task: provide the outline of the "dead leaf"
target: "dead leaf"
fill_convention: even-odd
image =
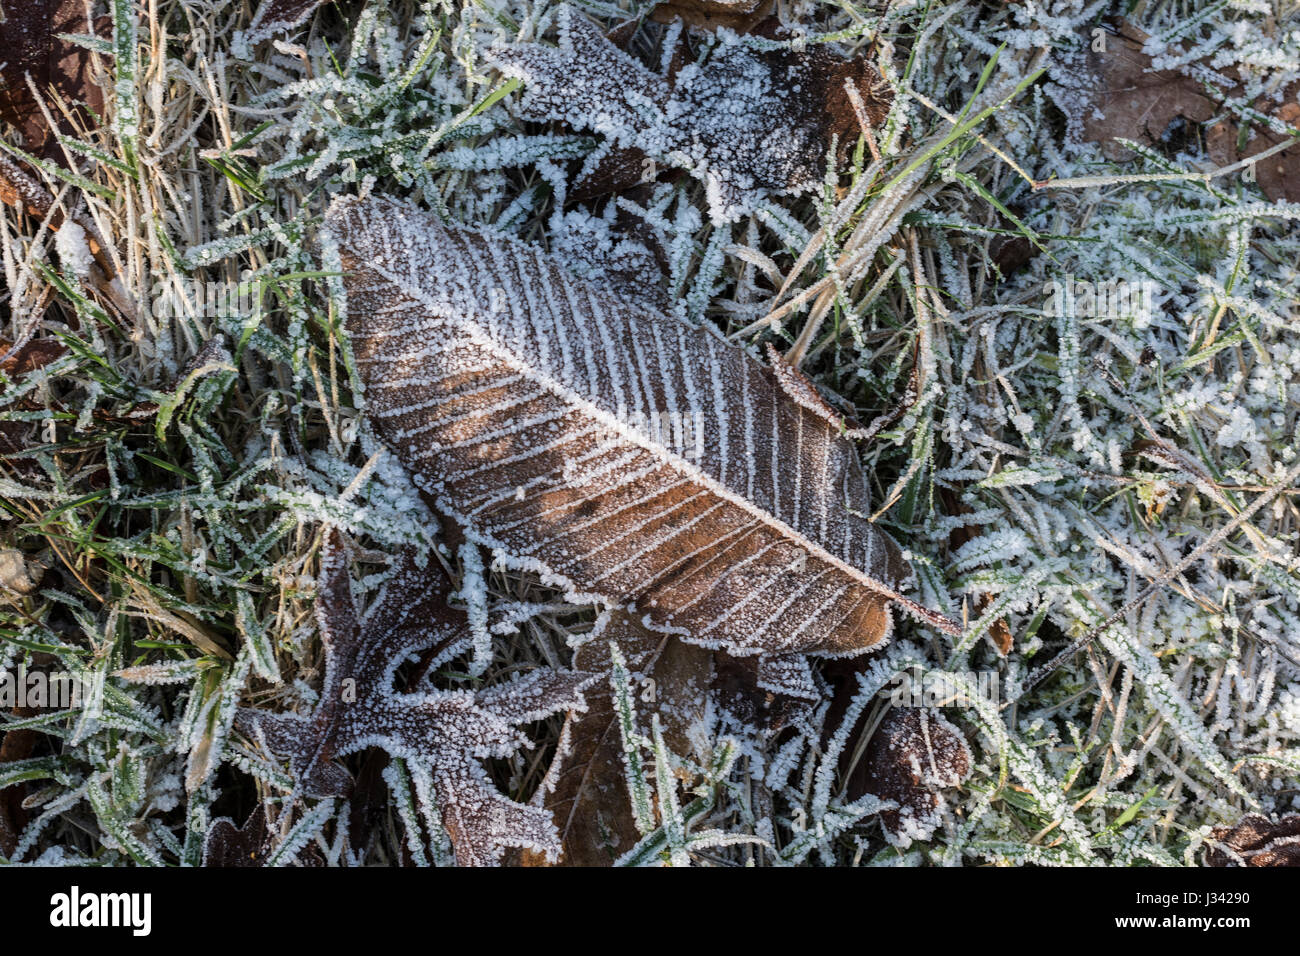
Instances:
[[[56,137],[77,134],[79,128],[92,128],[104,107],[104,95],[93,75],[93,54],[86,48],[60,38],[59,34],[110,36],[112,18],[104,17],[88,22],[84,0],[25,0],[7,5],[1,25],[4,43],[0,69],[0,119],[19,130],[24,152],[68,166],[66,154]],[[48,218],[51,231],[65,228],[65,216],[46,187],[21,162],[0,151],[0,200],[40,220]],[[89,279],[93,285],[120,314],[134,319],[134,310],[115,281],[116,271],[101,236],[87,217],[73,214],[73,223],[85,233],[85,242],[95,262]],[[68,113],[61,110],[55,98],[61,98]],[[41,97],[46,109],[42,110],[37,95]],[[55,120],[51,127],[47,114]]]
[[[0,119],[21,131],[23,150],[38,157],[63,162],[63,151],[56,139],[56,133],[73,135],[76,126],[61,114],[48,95],[53,91],[67,101],[84,126],[93,122],[92,114],[103,113],[103,91],[92,77],[93,55],[88,49],[60,38],[58,34],[108,36],[111,20],[104,16],[88,24],[85,0],[24,0],[6,3],[0,30],[3,34],[3,54],[0,66]],[[50,113],[56,118],[56,127],[51,129],[33,94],[28,78],[45,100]]]
[[[805,667],[796,684],[781,674],[774,680],[772,670],[762,666],[769,661],[763,658],[740,658],[721,652],[714,652],[714,680],[711,691],[717,705],[728,712],[739,725],[758,728],[763,734],[775,734],[808,708],[809,702],[819,700],[821,695],[818,685],[807,678],[811,676]],[[782,659],[776,659],[777,669],[783,663]]]
[[[1238,149],[1239,127],[1235,123],[1224,121],[1210,127],[1206,134],[1207,150],[1213,162],[1219,166],[1230,165],[1258,154],[1291,138],[1258,124],[1253,126],[1252,135],[1242,149]],[[1269,199],[1276,201],[1300,202],[1300,144],[1283,150],[1255,164],[1255,176],[1260,188]],[[1300,128],[1300,105],[1295,102],[1300,86],[1291,86],[1284,95],[1285,102],[1280,105],[1268,104],[1255,104],[1271,116],[1293,128]]]
[[[203,866],[225,868],[263,867],[276,848],[275,836],[268,827],[264,807],[259,804],[241,826],[236,827],[232,819],[224,817],[213,820],[205,837]],[[309,845],[295,855],[294,866],[324,867],[325,861],[317,847]]]
[[[261,867],[272,850],[270,835],[266,826],[264,808],[259,804],[242,826],[237,827],[231,819],[225,817],[214,820],[210,826],[205,837],[203,866],[208,867]]]
[[[1300,867],[1300,814],[1288,814],[1273,822],[1260,814],[1251,814],[1242,818],[1235,826],[1215,826],[1207,843],[1206,865],[1212,867],[1249,866],[1254,867]]]
[[[0,356],[6,357],[0,363],[0,371],[14,383],[19,383],[33,372],[53,363],[67,353],[66,347],[55,338],[38,338],[30,340],[15,351],[11,342],[0,339]],[[0,461],[6,461],[21,473],[31,474],[36,466],[23,452],[32,445],[37,428],[36,423],[10,419],[0,421]],[[25,397],[0,407],[0,414],[12,411],[36,411],[44,406],[31,398]]]
[[[589,675],[538,669],[513,682],[478,691],[431,691],[404,693],[394,690],[395,669],[414,651],[466,642],[468,634],[466,616],[445,603],[451,583],[435,557],[422,569],[413,550],[406,550],[397,558],[397,570],[363,620],[352,598],[347,552],[338,533],[327,535],[315,608],[326,655],[326,671],[318,706],[309,714],[277,714],[241,707],[235,722],[243,734],[275,753],[287,756],[297,783],[307,795],[336,796],[348,793],[352,779],[333,759],[376,745],[391,755],[429,762],[442,820],[460,865],[493,865],[507,847],[520,846],[553,856],[560,848],[548,811],[514,802],[497,790],[480,761],[507,756],[529,743],[517,728],[555,712],[582,708],[581,690],[591,682]]]
[[[773,0],[668,0],[657,5],[652,12],[652,19],[666,24],[680,18],[690,25],[710,31],[725,27],[744,34],[768,16],[774,4]]]
[[[875,123],[882,121],[889,104],[880,77],[864,58],[845,62],[821,46],[801,52],[793,49],[759,50],[738,41],[719,43],[703,63],[689,62],[672,77],[656,75],[609,41],[591,22],[566,5],[558,10],[559,47],[530,43],[491,49],[489,55],[507,75],[523,79],[528,86],[519,107],[522,116],[539,121],[559,121],[606,136],[611,148],[594,152],[580,172],[577,181],[625,175],[638,150],[655,163],[687,170],[705,183],[711,216],[719,223],[737,219],[761,192],[798,193],[817,187],[825,177],[827,144],[837,134],[842,152],[859,138],[858,120],[843,84],[854,83]]]
[[[366,394],[366,409],[379,434],[441,510],[466,528],[469,538],[542,573],[544,580],[619,607],[634,599],[655,626],[739,656],[854,655],[882,642],[891,632],[891,601],[933,625],[955,633],[960,626],[897,592],[911,573],[894,542],[867,520],[869,491],[854,447],[825,417],[798,404],[772,372],[715,333],[616,296],[573,276],[551,255],[513,240],[447,225],[406,204],[373,198],[337,202],[328,215],[328,234],[339,246],[349,299],[348,331]]]
[[[1224,71],[1220,96],[1186,70],[1152,70],[1152,59],[1142,51],[1149,34],[1127,20],[1120,20],[1105,38],[1105,51],[1094,51],[1088,41],[1080,52],[1063,56],[1049,91],[1067,116],[1068,139],[1097,142],[1108,157],[1118,162],[1133,158],[1132,151],[1115,142],[1116,137],[1154,147],[1162,145],[1176,130],[1178,121],[1199,125],[1220,118],[1204,130],[1206,153],[1215,166],[1228,166],[1260,153],[1291,138],[1255,123],[1244,147],[1239,150],[1240,124],[1225,104],[1226,98],[1240,98],[1245,92],[1234,70]],[[1255,165],[1255,174],[1261,190],[1272,200],[1300,201],[1300,146],[1291,147]],[[1281,91],[1274,99],[1251,104],[1257,109],[1294,128],[1300,121],[1300,106],[1295,101],[1300,87],[1293,85]]]
[[[30,595],[37,590],[46,569],[37,562],[29,561],[22,551],[12,548],[0,548],[0,592],[8,591],[18,595]]]
[[[1148,34],[1122,19],[1113,33],[1106,34],[1104,51],[1096,51],[1088,41],[1078,53],[1062,54],[1060,66],[1052,74],[1056,86],[1052,94],[1066,114],[1070,139],[1101,143],[1104,154],[1117,161],[1132,159],[1132,151],[1114,141],[1117,137],[1153,146],[1160,144],[1170,126],[1178,117],[1197,124],[1211,120],[1218,108],[1197,79],[1177,70],[1151,70],[1152,59],[1141,51]]]
[[[945,804],[941,790],[959,786],[970,774],[973,762],[967,743],[961,732],[936,711],[925,708],[895,708],[888,713],[871,738],[865,758],[868,781],[866,791],[879,798],[896,802],[899,808],[881,812],[881,822],[887,839],[891,844],[904,849],[914,840],[927,841],[941,824]]]
[[[559,747],[535,800],[553,813],[562,847],[559,863],[564,866],[607,866],[636,845],[641,835],[636,828],[627,784],[622,740],[609,679],[612,664],[611,644],[617,645],[633,677],[638,733],[648,737],[653,715],[660,718],[666,744],[675,753],[700,759],[701,735],[697,728],[704,717],[713,670],[712,654],[706,649],[686,644],[674,636],[650,632],[624,610],[609,613],[596,633],[575,652],[574,669],[602,675],[604,679],[586,692],[588,710],[568,716]],[[522,856],[524,865],[544,865],[545,859],[536,853]]]

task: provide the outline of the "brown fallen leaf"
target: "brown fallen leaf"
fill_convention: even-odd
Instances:
[[[1238,149],[1239,127],[1234,123],[1225,121],[1211,126],[1206,135],[1207,151],[1217,166],[1227,166],[1256,155],[1291,138],[1259,124],[1253,124],[1252,135],[1243,148]],[[1254,164],[1254,174],[1260,188],[1272,201],[1300,202],[1300,146],[1296,144]],[[1295,101],[1300,88],[1292,85],[1284,96],[1285,102],[1264,111],[1292,128],[1300,128],[1300,105]]]
[[[0,119],[18,129],[25,153],[68,166],[66,154],[56,138],[60,135],[76,135],[80,129],[94,128],[104,108],[104,92],[95,79],[92,51],[63,39],[59,35],[93,34],[103,38],[111,35],[112,18],[105,16],[88,23],[84,0],[26,0],[19,4],[9,4],[0,27],[4,40],[0,63]],[[115,310],[133,321],[136,310],[116,280],[117,273],[104,239],[88,217],[74,212],[71,226],[65,223],[64,209],[54,207],[54,196],[21,161],[0,151],[0,201],[20,209],[37,220],[48,220],[51,231],[72,227],[81,232],[93,261],[86,279]],[[63,99],[66,112],[56,104],[55,97]],[[37,94],[44,99],[45,111],[41,109]],[[47,114],[55,121],[51,127]]]
[[[276,714],[241,707],[235,721],[239,731],[271,752],[288,757],[297,785],[309,796],[340,796],[350,791],[351,778],[333,759],[370,747],[380,747],[391,755],[428,762],[441,818],[460,865],[494,865],[507,847],[523,847],[552,856],[560,851],[549,812],[515,802],[498,791],[480,761],[510,755],[529,742],[517,728],[555,712],[582,709],[581,691],[593,680],[589,675],[538,668],[519,680],[478,691],[431,691],[404,693],[394,690],[395,669],[413,652],[431,647],[448,648],[468,640],[467,616],[446,604],[450,581],[435,556],[422,569],[412,548],[397,558],[397,570],[363,620],[354,604],[348,570],[349,556],[336,530],[326,537],[315,610],[326,654],[326,670],[319,703],[310,714]]]
[[[892,845],[905,849],[915,840],[927,841],[941,824],[945,802],[941,790],[961,786],[974,766],[965,736],[936,711],[926,708],[895,708],[888,713],[871,738],[865,758],[868,792],[879,798],[896,802],[899,808],[881,812],[881,820],[886,838]]]
[[[653,716],[659,716],[667,746],[676,754],[698,757],[699,735],[694,729],[704,717],[713,671],[712,654],[706,649],[690,645],[673,636],[651,632],[625,611],[612,611],[604,620],[604,625],[576,652],[573,665],[576,670],[604,675],[604,679],[586,692],[587,711],[569,715],[562,733],[561,745],[534,800],[553,813],[562,847],[559,863],[563,866],[608,866],[636,845],[641,836],[636,826],[627,784],[622,738],[609,679],[612,665],[611,643],[617,646],[635,680],[637,732],[648,737]],[[538,853],[526,853],[521,860],[526,865],[542,865],[547,861]]]
[[[104,16],[88,24],[85,0],[23,0],[17,3],[6,3],[0,36],[0,119],[20,130],[23,150],[37,157],[65,162],[55,134],[74,134],[76,125],[63,116],[48,96],[52,92],[64,98],[83,127],[92,124],[103,109],[103,91],[93,77],[93,54],[88,49],[60,38],[59,34],[74,35],[91,33],[107,37],[112,20]],[[32,91],[33,84],[57,122],[52,129]]]
[[[655,626],[739,656],[855,655],[881,643],[891,632],[890,603],[949,633],[961,627],[897,591],[911,573],[895,544],[866,518],[869,494],[856,452],[838,423],[796,401],[774,373],[715,333],[626,300],[569,274],[561,263],[533,246],[441,223],[409,205],[375,198],[336,202],[327,217],[329,241],[338,245],[349,299],[348,332],[366,392],[366,411],[381,437],[445,514],[452,516],[473,540],[542,574],[544,580],[619,607],[634,599]]]
[[[775,734],[809,708],[811,701],[820,700],[820,686],[813,682],[804,683],[807,677],[806,671],[800,675],[798,685],[792,687],[788,676],[774,673],[770,667],[764,667],[765,658],[740,658],[719,651],[714,653],[714,680],[710,692],[718,706],[730,714],[736,724],[757,729],[765,734]]]
[[[1219,116],[1218,120],[1204,129],[1206,153],[1215,166],[1227,166],[1260,153],[1291,138],[1255,123],[1242,149],[1238,147],[1241,130],[1235,115],[1226,107],[1226,98],[1240,98],[1245,92],[1233,70],[1219,72],[1226,82],[1220,92],[1213,91],[1187,69],[1152,70],[1152,59],[1142,51],[1149,34],[1122,18],[1105,37],[1105,51],[1096,51],[1088,41],[1079,52],[1063,56],[1049,91],[1067,116],[1068,138],[1100,143],[1105,154],[1116,162],[1131,159],[1133,152],[1115,141],[1117,137],[1153,147],[1161,145],[1176,129],[1176,123],[1205,124]],[[1300,145],[1288,148],[1255,165],[1255,174],[1261,189],[1272,200],[1300,201]],[[1255,108],[1294,128],[1300,121],[1300,106],[1294,101],[1300,88],[1292,84],[1273,99],[1253,104]]]
[[[19,383],[33,372],[51,364],[67,354],[67,349],[59,340],[51,338],[37,338],[27,342],[15,350],[10,342],[0,339],[0,355],[5,357],[0,363],[0,370],[11,382]],[[0,460],[24,474],[33,474],[37,467],[23,452],[32,444],[37,428],[36,423],[10,419],[0,421]],[[15,411],[34,411],[43,407],[32,398],[24,397],[0,407],[0,413]]]
[[[600,630],[575,653],[574,668],[608,676],[612,666],[611,644],[617,645],[633,678],[638,734],[649,738],[653,719],[658,717],[666,744],[673,753],[707,764],[708,737],[703,725],[711,702],[731,714],[737,723],[775,734],[805,702],[761,688],[758,658],[737,658],[688,644],[676,637],[647,630],[634,616],[620,610],[608,613]],[[588,711],[569,715],[559,748],[534,801],[553,812],[563,848],[559,862],[563,866],[608,866],[634,847],[640,838],[631,805],[622,739],[608,678],[586,692]],[[541,854],[523,853],[521,863],[531,866],[547,865]]]
[[[1207,842],[1205,865],[1212,867],[1248,866],[1255,867],[1300,867],[1300,814],[1285,815],[1274,821],[1257,813],[1244,816],[1236,825],[1214,827]]]
[[[1151,70],[1152,59],[1141,50],[1148,34],[1123,19],[1105,38],[1105,50],[1099,51],[1086,39],[1080,52],[1061,54],[1059,67],[1051,74],[1055,85],[1050,91],[1065,113],[1070,138],[1101,144],[1104,154],[1117,161],[1131,159],[1133,152],[1115,141],[1116,137],[1154,146],[1160,143],[1172,123],[1179,118],[1195,123],[1205,123],[1217,113],[1218,106],[1198,80],[1178,70]]]
[[[760,50],[737,41],[718,44],[704,63],[689,62],[674,75],[658,76],[612,44],[591,22],[568,6],[558,8],[559,47],[530,43],[494,48],[488,54],[507,75],[524,79],[527,89],[520,103],[521,116],[540,121],[561,121],[576,129],[589,129],[608,138],[607,146],[591,154],[576,180],[624,177],[638,156],[669,168],[685,169],[705,183],[711,217],[719,223],[736,219],[761,192],[800,193],[819,186],[825,177],[827,145],[837,136],[842,156],[860,135],[859,120],[844,83],[852,84],[872,124],[882,122],[890,101],[881,77],[865,58],[844,61],[825,48]]]
[[[316,10],[330,0],[262,0],[248,29],[246,37],[248,43],[255,44],[283,33],[304,23]]]
[[[775,0],[667,0],[654,7],[651,17],[658,22],[668,23],[680,18],[690,25],[710,31],[725,27],[744,34],[770,15]]]
[[[19,5],[10,4],[0,28],[3,34],[3,58],[0,62],[0,120],[18,129],[21,149],[32,155],[67,165],[56,135],[74,135],[76,126],[60,112],[50,96],[62,97],[82,126],[89,126],[103,109],[103,92],[92,76],[92,52],[59,38],[58,34],[84,34],[92,31],[104,37],[111,22],[102,17],[90,31],[83,0],[27,0]],[[0,201],[25,210],[34,218],[45,218],[54,200],[46,188],[7,153],[0,152]],[[56,124],[51,127],[36,95],[40,95]],[[55,221],[55,230],[63,223]]]

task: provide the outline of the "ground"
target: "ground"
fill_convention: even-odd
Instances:
[[[564,861],[722,865],[1197,865],[1247,813],[1277,821],[1300,808],[1299,356],[1293,142],[1300,39],[1295,8],[1259,3],[784,2],[761,4],[365,0],[241,3],[117,0],[57,31],[85,66],[37,84],[48,112],[4,118],[0,240],[4,272],[0,673],[67,675],[83,695],[75,704],[0,698],[0,859],[52,862],[371,865]],[[862,495],[843,506],[897,543],[912,576],[898,585],[929,617],[894,600],[888,639],[864,626],[856,656],[811,655],[803,689],[756,678],[753,659],[647,631],[620,603],[597,601],[448,517],[402,449],[383,439],[353,346],[366,267],[325,217],[337,200],[361,196],[542,252],[606,307],[704,330],[757,365],[797,368],[807,414],[830,415],[862,470]],[[684,401],[654,426],[711,447],[724,416]],[[415,245],[394,247],[392,269],[448,285]],[[333,720],[352,680],[375,723]],[[538,291],[506,288],[507,308]]]

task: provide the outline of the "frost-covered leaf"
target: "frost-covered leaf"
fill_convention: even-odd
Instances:
[[[640,838],[627,781],[623,742],[611,684],[606,680],[587,691],[587,711],[570,715],[563,729],[560,746],[538,794],[546,808],[553,812],[563,848],[559,863],[571,866],[608,866],[633,848]],[[687,644],[670,635],[651,632],[624,611],[607,614],[594,635],[575,652],[575,669],[608,676],[612,668],[612,647],[617,645],[634,680],[636,733],[648,738],[653,720],[658,717],[663,735],[674,754],[701,758],[702,728],[713,671],[712,655],[707,650]],[[528,862],[540,862],[534,855]]]
[[[1258,867],[1300,867],[1300,814],[1285,815],[1274,821],[1258,814],[1251,814],[1242,818],[1236,825],[1215,827],[1207,841],[1206,865],[1213,867],[1247,866]]]
[[[882,811],[881,819],[887,838],[893,844],[905,850],[914,840],[928,841],[942,821],[944,802],[942,790],[957,787],[967,779],[973,767],[973,760],[965,738],[959,730],[935,711],[927,708],[896,708],[889,712],[871,739],[865,759],[869,778],[868,790],[878,798],[895,802],[899,809]]]
[[[1208,120],[1216,113],[1216,105],[1196,79],[1179,70],[1152,70],[1152,59],[1141,50],[1147,34],[1126,21],[1120,21],[1118,34],[1105,34],[1103,51],[1085,42],[1077,52],[1059,55],[1060,63],[1053,73],[1053,96],[1065,111],[1071,136],[1078,140],[1103,143],[1106,154],[1118,159],[1131,157],[1133,153],[1113,140],[1119,138],[1152,145],[1159,142],[1172,122],[1179,118],[1199,124]]]
[[[679,18],[691,25],[708,30],[727,28],[741,32],[748,31],[770,14],[774,0],[667,0],[655,6],[651,17],[660,22],[670,22]]]
[[[896,545],[866,519],[868,489],[854,448],[826,418],[792,399],[772,372],[712,332],[628,302],[574,277],[535,247],[457,227],[446,227],[410,206],[374,199],[338,202],[327,219],[346,271],[351,346],[367,390],[367,411],[382,438],[441,508],[465,527],[470,538],[570,591],[621,606],[633,599],[652,627],[680,633],[689,641],[740,655],[855,654],[888,639],[891,600],[937,627],[956,632],[957,625],[896,591],[910,573]]]
[[[264,807],[259,804],[241,826],[236,826],[232,819],[224,817],[214,820],[209,827],[204,840],[203,863],[204,867],[263,867],[276,851],[276,838],[267,825]],[[296,854],[295,861],[298,865],[318,867],[324,865],[324,858],[312,846]]]
[[[58,34],[81,35],[92,33],[107,35],[109,18],[87,23],[85,0],[26,0],[5,5],[3,24],[3,52],[0,56],[0,119],[21,130],[23,151],[38,157],[63,161],[63,152],[56,140],[56,134],[69,134],[75,130],[49,98],[52,92],[64,98],[84,124],[91,115],[81,105],[98,114],[103,111],[103,91],[92,79],[92,52],[83,46],[61,38]],[[58,118],[52,129],[32,90],[32,85],[44,100],[51,116]]]
[[[1284,142],[1289,136],[1257,122],[1247,137],[1242,135],[1240,119],[1224,108],[1229,100],[1244,98],[1247,91],[1235,69],[1219,71],[1206,61],[1174,69],[1154,69],[1152,56],[1143,51],[1150,36],[1128,20],[1119,20],[1116,33],[1106,34],[1102,51],[1087,43],[1075,52],[1060,55],[1051,93],[1066,114],[1071,139],[1100,143],[1107,156],[1119,160],[1132,158],[1133,152],[1116,139],[1155,147],[1167,142],[1179,122],[1205,125],[1205,145],[1209,158],[1218,166],[1228,166]],[[1254,171],[1260,187],[1271,200],[1300,201],[1300,147],[1291,147],[1257,164]],[[1300,121],[1300,106],[1295,103],[1297,87],[1293,84],[1271,92],[1254,104],[1256,117],[1263,113],[1292,128]]]
[[[799,193],[819,185],[825,176],[827,148],[835,134],[842,148],[858,139],[858,122],[844,83],[853,83],[874,123],[882,121],[886,105],[878,74],[865,59],[843,60],[819,45],[810,50],[757,50],[731,34],[724,36],[703,62],[689,63],[670,80],[652,72],[612,44],[591,22],[566,5],[558,8],[558,47],[533,43],[495,48],[488,53],[507,75],[523,79],[528,86],[519,108],[527,119],[558,120],[608,137],[618,150],[640,150],[652,160],[689,171],[706,184],[711,216],[719,223],[736,219],[765,191]],[[595,171],[584,167],[580,180]]]
[[[497,790],[479,761],[507,756],[528,743],[517,727],[558,711],[579,709],[589,675],[538,669],[519,679],[478,692],[433,690],[405,693],[394,690],[395,670],[414,651],[432,648],[446,649],[466,643],[470,632],[466,616],[446,604],[450,583],[435,557],[421,569],[414,549],[403,550],[394,574],[366,617],[360,617],[352,596],[347,553],[337,532],[331,532],[326,542],[315,608],[327,659],[319,705],[309,714],[273,714],[244,707],[237,722],[244,735],[289,758],[297,783],[306,794],[325,797],[342,795],[350,789],[351,779],[332,759],[375,745],[393,756],[428,762],[442,819],[461,865],[489,865],[498,861],[504,848],[515,845],[551,855],[559,851],[549,812],[513,802]]]

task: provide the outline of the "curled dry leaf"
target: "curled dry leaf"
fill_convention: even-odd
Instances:
[[[592,23],[566,5],[558,9],[559,46],[531,43],[495,48],[488,53],[505,74],[523,79],[528,87],[519,107],[522,115],[534,120],[557,121],[606,136],[624,166],[630,150],[639,150],[653,161],[688,171],[706,184],[711,216],[720,223],[737,219],[762,192],[799,193],[818,186],[824,178],[828,145],[836,135],[842,147],[858,138],[858,119],[843,84],[854,83],[874,124],[882,120],[887,107],[879,76],[865,59],[843,61],[820,46],[808,51],[754,49],[732,35],[720,41],[703,63],[688,63],[670,79],[650,71],[610,42]],[[604,176],[600,163],[615,162],[609,149],[594,152],[578,176],[579,182]]]
[[[944,806],[942,790],[959,786],[970,774],[974,763],[966,741],[959,730],[935,711],[927,708],[897,708],[890,711],[872,736],[865,758],[869,782],[866,790],[879,798],[894,801],[899,808],[881,812],[882,825],[888,842],[900,848],[907,848],[913,840],[928,841],[941,823]]]
[[[33,594],[39,583],[39,578],[30,572],[23,552],[13,548],[0,548],[0,591],[7,591],[22,595]]]
[[[1214,828],[1207,842],[1206,865],[1212,867],[1249,866],[1256,867],[1300,867],[1300,814],[1288,814],[1273,822],[1260,814],[1251,814],[1244,817],[1234,826],[1222,826]]]
[[[854,448],[827,419],[791,398],[772,371],[712,331],[638,305],[570,275],[557,260],[528,244],[449,225],[407,205],[376,198],[338,201],[326,219],[347,276],[348,332],[366,394],[366,411],[381,436],[440,509],[463,525],[471,539],[577,595],[619,606],[635,601],[651,626],[739,656],[856,655],[889,637],[891,601],[949,633],[960,626],[898,593],[910,572],[896,544],[867,520],[869,490]]]
[[[563,849],[558,862],[566,866],[608,866],[636,845],[641,836],[635,825],[627,783],[622,738],[611,686],[607,680],[586,691],[588,710],[568,716],[559,748],[535,799],[553,813]],[[612,666],[611,645],[617,646],[635,683],[637,732],[649,737],[652,717],[659,716],[667,746],[676,754],[700,758],[699,749],[706,736],[697,729],[704,719],[713,672],[712,654],[708,650],[684,643],[674,636],[648,631],[632,616],[621,610],[608,613],[589,640],[575,652],[574,668],[608,677]],[[525,865],[541,865],[546,862],[539,854],[524,854]]]
[[[235,723],[246,736],[289,758],[292,771],[303,793],[319,796],[344,795],[352,785],[348,774],[332,760],[374,745],[394,756],[428,762],[443,823],[461,865],[494,865],[508,846],[524,847],[550,856],[560,848],[548,811],[514,802],[497,790],[480,761],[509,755],[529,743],[517,727],[557,712],[582,708],[581,690],[592,680],[588,675],[539,669],[514,682],[478,691],[432,691],[405,693],[394,690],[395,670],[412,652],[429,648],[448,649],[468,641],[467,617],[446,605],[450,582],[436,559],[430,556],[427,568],[419,568],[414,550],[403,551],[395,573],[364,619],[359,616],[351,594],[347,553],[336,531],[329,533],[323,555],[315,609],[326,654],[326,671],[318,705],[309,715],[272,714],[243,707]]]

